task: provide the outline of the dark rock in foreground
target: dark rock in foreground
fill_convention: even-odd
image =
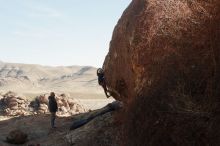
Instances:
[[[117,101],[113,101],[115,102],[110,103],[106,106],[102,108],[95,111],[91,112],[92,113],[87,115],[89,116],[85,116],[85,117],[74,120],[72,126],[71,124],[70,130],[73,130],[78,128],[86,124],[91,121],[97,117],[101,116],[109,112],[116,111],[114,110],[119,110],[121,109],[123,105],[122,102]]]
[[[20,130],[16,129],[16,130],[11,131],[8,135],[6,139],[8,143],[15,144],[23,144],[27,141],[28,135],[23,132]]]
[[[65,138],[71,145],[78,146],[118,146],[119,138],[117,132],[118,134],[118,130],[120,130],[120,125],[117,125],[114,121],[112,112],[107,112],[109,113],[103,114],[101,115],[93,119],[93,120],[86,124],[81,127],[77,128],[78,129],[73,130],[66,135]],[[84,116],[92,116],[87,114],[87,115]],[[101,111],[96,111],[99,112]],[[95,113],[90,113],[93,114]],[[77,119],[80,117],[76,118]]]

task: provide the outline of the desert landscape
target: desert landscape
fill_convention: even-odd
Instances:
[[[220,99],[220,4],[220,0],[166,0],[162,1],[154,0],[133,0],[126,8],[114,29],[108,52],[103,63],[104,80],[113,98],[107,99],[104,95],[103,90],[97,83],[96,68],[85,66],[54,67],[35,65],[15,64],[0,62],[0,111],[1,115],[0,128],[0,146],[9,146],[13,144],[33,146],[158,146],[219,146],[220,142]],[[50,115],[48,111],[48,96],[51,91],[55,91],[58,108],[56,124],[58,128],[50,128]]]
[[[54,92],[60,94],[64,93],[71,97],[80,101],[86,106],[91,109],[96,109],[101,107],[114,100],[112,98],[108,99],[106,98],[104,93],[102,87],[98,85],[97,77],[96,72],[97,68],[92,67],[88,66],[70,66],[64,67],[66,66],[55,67],[36,65],[27,64],[5,63],[1,61],[0,64],[0,93],[4,94],[10,91],[11,91],[24,96],[31,100],[38,96],[43,94],[47,94],[53,91]]]
[[[25,141],[27,145],[35,145],[40,144],[41,146],[46,145],[68,145],[71,141],[72,136],[68,136],[69,130],[73,123],[74,119],[83,121],[84,117],[94,117],[94,115],[102,113],[106,111],[106,108],[102,109],[104,107],[109,103],[113,102],[114,98],[106,98],[102,88],[98,84],[96,72],[97,69],[93,67],[83,66],[54,67],[37,65],[9,63],[0,62],[0,132],[1,130],[0,139],[0,145],[3,146],[11,145],[5,141],[11,136],[12,138],[12,144],[19,144],[19,142],[14,142],[13,138],[18,136],[20,141]],[[50,118],[48,107],[48,97],[51,92],[55,92],[58,106],[57,118],[57,129],[51,129],[49,124]],[[26,142],[25,137],[22,137],[22,131],[28,134],[28,142]],[[82,143],[85,136],[80,137],[76,140],[79,141],[78,145]],[[73,135],[79,135],[82,132],[78,132]],[[90,127],[86,131],[89,135]],[[106,117],[111,119],[111,114]],[[12,130],[12,136],[8,133]],[[100,124],[104,126],[102,121]],[[44,125],[37,126],[42,123]],[[17,136],[13,134],[17,132]],[[53,144],[55,140],[57,144]],[[93,128],[94,123],[91,126]],[[9,126],[2,126],[7,125]]]

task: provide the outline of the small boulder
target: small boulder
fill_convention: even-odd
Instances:
[[[6,138],[6,140],[8,143],[15,144],[23,144],[27,141],[28,135],[20,130],[16,129],[16,130],[11,131]]]

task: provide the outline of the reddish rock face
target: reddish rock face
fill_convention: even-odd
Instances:
[[[133,0],[122,16],[115,28],[110,45],[110,49],[103,66],[105,70],[105,74],[108,87],[113,93],[113,97],[124,102],[126,109],[124,115],[125,125],[124,136],[126,145],[205,145],[209,144],[214,145],[220,143],[220,133],[216,129],[220,128],[220,119],[217,113],[220,109],[220,15],[220,0],[197,0],[193,1],[185,0]]]

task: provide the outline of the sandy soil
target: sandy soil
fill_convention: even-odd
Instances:
[[[78,99],[84,106],[92,110],[99,109],[103,107],[109,103],[113,102],[115,100],[112,98],[108,98],[110,99]]]
[[[68,144],[63,138],[63,136],[67,134],[72,121],[71,118],[67,118],[69,117],[64,118],[58,117],[56,121],[56,124],[57,128],[55,129],[51,129],[50,126],[50,115],[32,115],[34,116],[21,117],[13,118],[6,120],[0,122],[0,132],[1,130],[0,139],[0,145],[3,146],[11,146],[5,142],[5,140],[7,136],[10,131],[16,129],[20,129],[29,135],[28,136],[29,141],[24,145],[35,144],[33,145],[40,144],[42,145],[40,146],[57,146],[55,145],[63,146],[67,146]]]

